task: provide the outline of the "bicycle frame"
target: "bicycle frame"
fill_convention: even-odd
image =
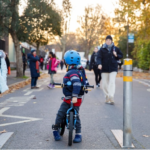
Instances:
[[[74,113],[74,129],[77,129],[75,128],[77,119],[78,112],[77,114],[76,108],[75,110],[74,108],[72,100],[72,97],[71,100],[71,107],[67,110],[66,117],[66,125],[68,130],[69,117],[70,111],[73,111]]]

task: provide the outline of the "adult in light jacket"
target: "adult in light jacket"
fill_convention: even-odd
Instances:
[[[2,49],[1,51],[0,49],[0,94],[8,90],[7,81],[7,67],[5,59],[5,54]]]
[[[32,53],[28,54],[28,58],[30,70],[31,76],[31,89],[37,89],[40,87],[37,87],[37,81],[39,76],[40,78],[39,64],[39,58],[40,57],[36,56],[36,50],[32,48],[31,51],[31,52]]]
[[[123,55],[119,48],[114,45],[112,37],[109,34],[106,38],[106,40],[105,45],[104,43],[102,47],[98,53],[97,60],[98,68],[102,70],[102,86],[106,99],[106,103],[108,104],[112,104],[113,106],[114,102],[115,86],[115,81],[118,70],[118,60],[123,58]]]

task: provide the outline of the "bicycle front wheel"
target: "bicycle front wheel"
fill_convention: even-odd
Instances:
[[[73,112],[70,112],[70,116],[69,127],[69,131],[68,144],[70,147],[72,145],[72,141],[73,133],[73,127],[74,129],[73,124]]]

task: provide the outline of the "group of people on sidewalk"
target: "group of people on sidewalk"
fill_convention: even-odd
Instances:
[[[95,81],[97,86],[99,88],[101,79],[102,79],[102,88],[105,95],[107,105],[108,104],[112,104],[113,106],[114,102],[115,86],[115,81],[118,70],[118,61],[123,58],[123,54],[118,47],[115,46],[113,42],[113,38],[109,35],[106,37],[106,41],[100,49],[99,51],[98,48],[99,47],[96,47],[93,54],[92,55],[90,63],[90,71],[92,68],[95,74]]]
[[[41,58],[38,57],[36,53],[36,50],[35,49],[31,49],[31,53],[29,53],[27,58],[29,63],[29,66],[31,74],[31,89],[37,89],[40,87],[37,87],[37,81],[40,76],[40,70]],[[56,74],[58,63],[59,65],[59,60],[57,60],[55,54],[53,52],[49,52],[49,55],[47,67],[48,73],[50,76],[50,85],[49,83],[48,88],[54,88],[54,74]]]

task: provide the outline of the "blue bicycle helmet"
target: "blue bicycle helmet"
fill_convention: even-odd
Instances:
[[[81,64],[80,63],[81,58],[79,53],[77,51],[73,50],[69,50],[65,53],[64,57],[64,61],[65,59],[66,64],[70,65],[74,64],[75,65]]]

